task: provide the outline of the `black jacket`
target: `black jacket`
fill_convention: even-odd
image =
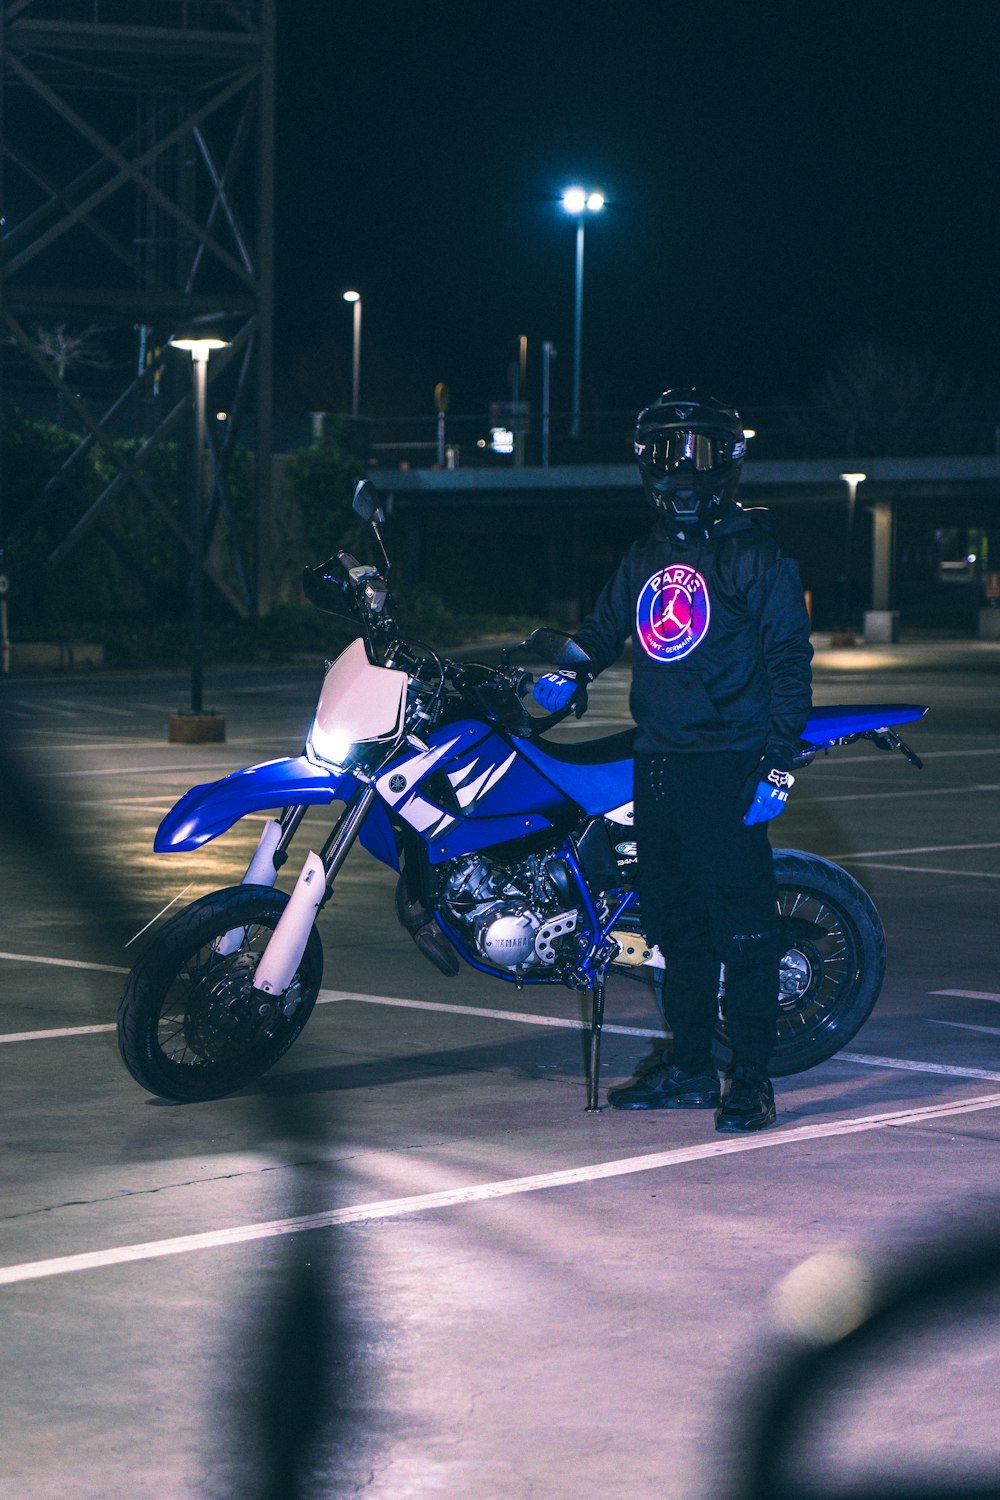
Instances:
[[[632,545],[574,638],[592,659],[594,676],[618,658],[630,633],[633,637],[633,672],[630,705],[637,727],[636,752],[754,750],[787,767],[793,757],[811,705],[809,622],[797,565],[784,555],[767,527],[734,504],[733,514],[718,524],[709,542],[689,543],[674,541],[661,523]]]

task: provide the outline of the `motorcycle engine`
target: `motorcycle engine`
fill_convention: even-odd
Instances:
[[[477,854],[456,861],[450,866],[442,893],[444,904],[469,940],[470,947],[492,966],[520,974],[535,967],[551,967],[574,954],[571,938],[579,923],[579,910],[566,908],[572,886],[563,862],[555,856],[534,854],[511,866],[503,866]]]

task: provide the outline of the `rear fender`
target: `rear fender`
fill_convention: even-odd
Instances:
[[[156,853],[193,851],[222,834],[248,813],[288,806],[322,805],[350,798],[359,785],[353,775],[320,768],[301,756],[263,763],[233,773],[218,781],[193,787],[169,811],[159,826],[154,841]]]
[[[898,704],[832,705],[813,709],[801,737],[808,745],[818,748],[835,743],[843,739],[918,720],[927,713],[926,706]]]

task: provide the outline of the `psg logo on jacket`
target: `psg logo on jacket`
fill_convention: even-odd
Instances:
[[[636,605],[636,636],[646,654],[656,662],[671,663],[682,659],[695,650],[704,638],[710,622],[710,602],[704,576],[686,564],[675,564],[652,575],[640,590]]]

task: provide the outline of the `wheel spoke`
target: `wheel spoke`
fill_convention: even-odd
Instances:
[[[119,1009],[119,1042],[124,1060],[135,1078],[152,1093],[184,1102],[226,1096],[265,1073],[288,1049],[304,1025],[314,1005],[322,975],[322,949],[317,935],[311,932],[300,965],[286,995],[272,1006],[253,990],[257,964],[288,902],[280,891],[255,892],[239,887],[201,898],[165,924],[128,979]]]
[[[798,982],[806,976],[805,987],[782,991],[778,1022],[779,1036],[824,1029],[836,1015],[846,985],[851,982],[858,966],[858,944],[856,935],[846,915],[821,896],[804,890],[786,891],[779,894],[778,914],[808,925],[816,935],[794,936],[784,960]]]

